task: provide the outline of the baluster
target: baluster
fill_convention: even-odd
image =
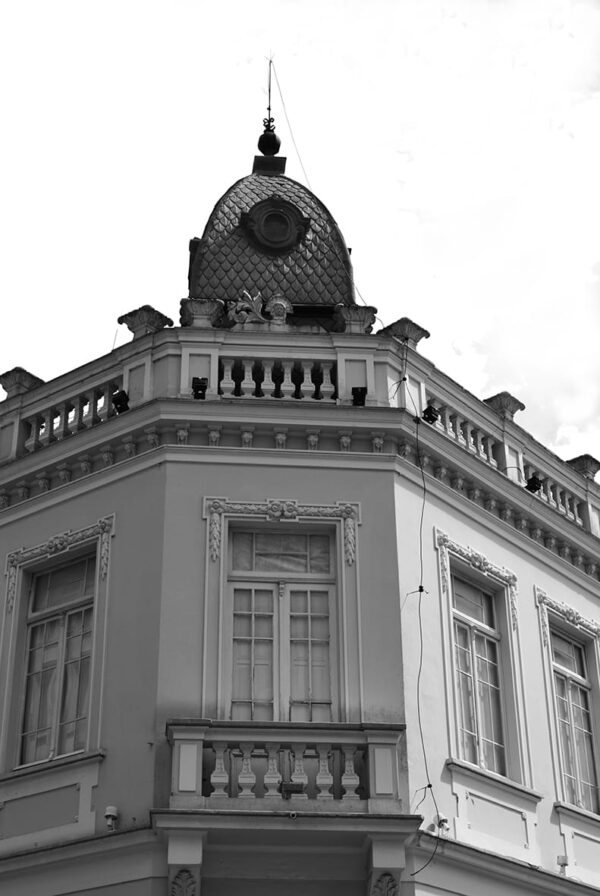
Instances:
[[[255,397],[254,392],[255,394],[256,385],[252,377],[252,372],[253,364],[252,360],[246,359],[242,359],[243,371],[243,379],[241,383],[241,395],[244,397]]]
[[[320,387],[320,393],[323,401],[332,401],[335,390],[335,386],[333,379],[334,362],[326,361],[328,362],[322,362],[321,366],[323,381]]]
[[[465,440],[464,435],[462,429],[462,422],[459,418],[457,414],[452,414],[451,419],[453,430],[453,434],[456,441],[460,444],[465,445]]]
[[[555,506],[552,486],[549,480],[545,479],[542,485],[541,491],[545,499],[550,506]]]
[[[75,412],[69,426],[71,434],[78,432],[86,428],[86,424],[85,420],[86,416],[85,409],[87,402],[87,396],[83,394],[76,398],[74,408]]]
[[[308,391],[314,388],[311,379],[311,372],[312,362],[307,362],[301,359],[298,363],[302,376],[302,380],[299,386],[298,393],[300,399],[307,397],[312,397],[312,392]]]
[[[40,446],[47,446],[54,440],[53,431],[53,422],[54,410],[50,409],[41,414],[41,420],[43,427],[43,433],[40,426],[39,435],[39,442]]]
[[[571,520],[575,520],[575,516],[574,505],[575,503],[573,495],[571,493],[565,492],[565,509],[567,517],[571,519]]]
[[[483,433],[477,429],[473,429],[473,448],[478,457],[482,458],[485,461],[486,457],[483,446]]]
[[[306,791],[308,783],[308,776],[305,771],[304,766],[304,753],[306,745],[302,743],[294,743],[292,747],[294,758],[293,768],[291,778],[292,783],[302,784],[304,791],[302,794],[294,794],[295,799],[308,799],[308,795]]]
[[[108,407],[111,397],[108,393],[108,387],[103,386],[95,391],[94,408],[95,414],[97,418],[97,422],[103,422],[107,420],[109,415]]]
[[[497,467],[497,462],[494,456],[494,449],[496,445],[496,441],[489,436],[484,436],[483,441],[483,448],[484,456],[487,462],[493,467]]]
[[[262,385],[263,397],[268,398],[272,398],[276,391],[276,386],[274,378],[275,361],[266,359],[263,364],[264,379]]]
[[[242,756],[242,764],[240,772],[238,776],[239,798],[250,799],[256,799],[255,795],[252,790],[256,783],[256,776],[252,769],[252,752],[255,746],[251,743],[245,743],[240,745]]]
[[[465,439],[467,449],[475,453],[476,449],[474,438],[474,430],[473,426],[469,421],[465,421],[463,425],[463,431]]]
[[[344,750],[344,772],[341,779],[342,787],[346,790],[341,800],[358,800],[359,797],[356,791],[360,783],[360,779],[356,773],[354,765],[354,761],[355,747],[349,747]]]
[[[318,771],[316,776],[317,800],[333,800],[333,793],[330,792],[333,786],[333,776],[330,771],[329,764],[329,756],[331,749],[331,744],[317,744],[318,760]]]
[[[27,421],[31,428],[30,434],[24,443],[24,447],[27,452],[33,452],[40,448],[40,429],[43,423],[43,417],[36,416]]]
[[[74,406],[68,401],[64,401],[60,410],[60,420],[55,434],[57,438],[61,440],[70,436],[71,432],[69,421],[69,413],[74,410]]]
[[[278,754],[280,748],[280,744],[269,744],[267,747],[267,768],[264,777],[264,795],[265,799],[281,799],[279,788],[282,778],[279,768]]]
[[[230,781],[225,762],[225,752],[227,749],[227,743],[215,742],[212,747],[215,751],[215,767],[210,777],[210,783],[215,788],[210,798],[219,797],[226,797],[229,795],[228,790]]]
[[[228,358],[226,359],[222,359],[223,369],[223,376],[220,385],[223,396],[228,398],[234,396],[235,387],[235,383],[232,376],[233,370],[234,360]]]
[[[442,422],[442,426],[446,434],[450,436],[450,437],[454,437],[454,431],[452,425],[451,413],[450,409],[446,405],[440,409],[440,418]]]
[[[293,362],[289,361],[283,361],[282,364],[284,377],[281,386],[281,392],[282,398],[293,398],[295,391],[295,387],[292,381],[291,377]]]

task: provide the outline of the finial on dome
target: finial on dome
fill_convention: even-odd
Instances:
[[[273,60],[269,57],[268,78],[268,96],[267,117],[263,119],[264,132],[260,137],[258,141],[258,147],[261,153],[265,156],[274,156],[278,153],[281,143],[280,139],[275,133],[274,119],[271,114],[271,79]]]
[[[268,73],[268,97],[267,116],[263,120],[264,131],[258,141],[258,148],[265,158],[255,155],[253,173],[271,175],[284,174],[286,158],[275,159],[281,145],[280,139],[275,133],[274,119],[271,114],[271,75],[273,62],[270,57]]]

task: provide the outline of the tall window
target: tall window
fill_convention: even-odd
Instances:
[[[231,718],[240,720],[331,721],[333,717],[334,684],[332,662],[334,622],[334,565],[331,534],[324,532],[281,532],[232,530],[230,542],[230,581],[232,590],[233,620]]]
[[[86,749],[87,743],[94,591],[95,587],[95,554],[32,576],[28,607],[24,702],[20,731],[19,764],[27,764]]]
[[[590,705],[591,686],[587,673],[584,646],[562,632],[551,630],[550,635],[553,675],[560,749],[561,768],[566,801],[594,812],[599,812],[598,782],[595,763]]]
[[[506,759],[502,704],[500,658],[500,634],[497,624],[494,596],[468,582],[453,576],[453,612],[455,667],[460,754],[462,759],[502,775],[506,774]]]

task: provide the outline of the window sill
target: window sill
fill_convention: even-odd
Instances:
[[[46,773],[51,772],[56,769],[62,769],[69,766],[94,762],[100,762],[104,759],[106,754],[103,750],[92,751],[73,754],[33,764],[18,767],[0,776],[0,783],[5,782],[23,777],[27,777],[37,773]]]
[[[519,783],[458,759],[448,759],[445,764],[451,775],[463,776],[481,784],[491,785],[503,794],[510,793],[518,796],[537,804],[542,800],[542,794]]]
[[[578,821],[584,820],[600,827],[600,815],[583,808],[567,803],[560,801],[556,801],[553,807],[559,816],[563,815],[570,819]]]

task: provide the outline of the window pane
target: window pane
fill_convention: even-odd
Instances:
[[[245,571],[253,570],[253,537],[251,533],[238,532],[234,532],[232,543],[232,559],[233,569]]]
[[[61,605],[93,593],[95,569],[95,558],[90,557],[50,571],[36,577],[34,584],[34,593],[32,609],[35,612]]]
[[[326,535],[310,535],[310,571],[314,573],[321,573],[328,574],[330,571],[330,538]]]
[[[583,677],[585,672],[583,650],[581,646],[554,632],[551,632],[552,654],[554,662],[574,672]]]
[[[453,578],[453,603],[456,609],[468,616],[491,627],[494,627],[493,599],[491,595],[486,593],[470,584],[459,579]]]
[[[250,612],[252,608],[252,593],[250,589],[242,589],[236,588],[234,592],[234,610],[242,612]]]

